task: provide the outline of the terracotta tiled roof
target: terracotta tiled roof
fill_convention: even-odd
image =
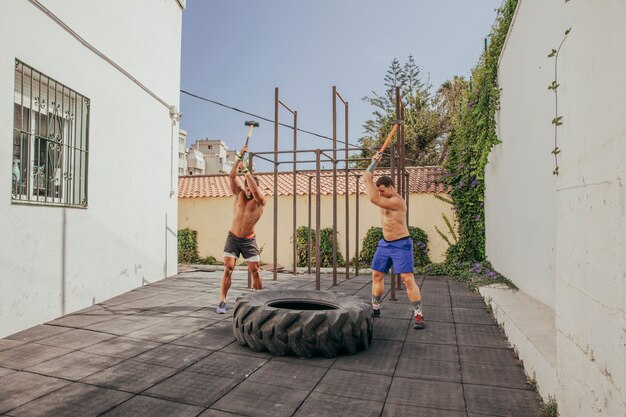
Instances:
[[[227,197],[233,195],[230,187],[228,175],[205,175],[179,176],[179,198]],[[431,166],[429,167],[407,167],[406,170],[409,175],[409,192],[414,193],[447,193],[447,187],[443,184],[442,179],[446,172],[442,167]],[[315,193],[316,187],[315,171],[299,171],[296,175],[296,195],[308,195],[309,185],[309,177],[311,177],[312,192]],[[278,195],[293,195],[293,172],[278,172]],[[267,196],[273,196],[274,173],[257,173],[261,188]],[[333,188],[332,171],[324,171],[321,175],[320,187],[322,195],[332,194]],[[345,170],[337,170],[337,194],[345,194]],[[353,195],[356,191],[356,175],[349,175],[348,192]],[[376,169],[375,178],[384,175],[389,175],[389,169]],[[361,178],[359,193],[365,193],[365,188]],[[350,170],[350,174],[362,174],[362,170]],[[239,176],[238,180],[242,180],[243,176]]]

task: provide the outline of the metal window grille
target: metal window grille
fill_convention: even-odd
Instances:
[[[16,59],[15,66],[13,150],[12,173],[12,203],[86,208],[88,203],[88,145],[90,100],[82,95],[20,61]]]

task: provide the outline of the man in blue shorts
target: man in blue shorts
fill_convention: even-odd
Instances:
[[[424,325],[420,290],[415,282],[413,272],[414,259],[413,250],[413,242],[409,234],[406,219],[406,202],[396,191],[392,178],[385,176],[380,177],[374,185],[373,174],[368,168],[363,176],[367,194],[371,202],[380,208],[381,214],[383,238],[378,243],[377,249],[372,262],[372,304],[374,317],[380,317],[380,305],[384,290],[384,274],[388,272],[393,264],[394,272],[399,274],[406,288],[408,298],[413,305],[414,329],[424,329]],[[376,165],[381,155],[376,154],[372,160],[372,165]]]
[[[237,160],[233,166],[229,175],[231,189],[235,197],[233,208],[233,220],[224,248],[224,273],[221,283],[220,303],[216,309],[217,314],[226,314],[226,296],[231,284],[231,279],[235,264],[240,255],[244,258],[251,274],[253,288],[257,290],[263,289],[259,271],[260,259],[260,254],[255,237],[255,227],[263,212],[266,202],[265,196],[259,187],[257,179],[253,177],[243,162],[243,156],[248,149],[245,145],[237,156]],[[237,180],[238,169],[243,168],[244,180],[243,188]]]

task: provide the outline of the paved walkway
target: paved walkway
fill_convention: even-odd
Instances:
[[[540,397],[527,385],[523,370],[479,295],[471,293],[456,281],[443,278],[417,277],[423,293],[426,330],[414,331],[410,318],[410,306],[403,291],[398,292],[399,302],[383,300],[382,317],[375,320],[373,345],[367,351],[334,359],[317,358],[308,360],[291,357],[275,357],[239,346],[232,335],[232,316],[219,316],[212,311],[219,292],[220,272],[187,272],[134,290],[97,305],[21,332],[0,340],[0,414],[11,416],[268,416],[402,416],[419,417],[540,416]],[[279,282],[271,282],[271,275],[264,274],[265,288],[314,288],[314,276],[279,275]],[[362,276],[343,282],[332,290],[370,299],[370,277]],[[236,271],[228,299],[247,293],[245,272]]]

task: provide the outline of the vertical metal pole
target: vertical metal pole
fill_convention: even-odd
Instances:
[[[394,178],[394,182],[401,196],[402,196],[402,192],[403,170],[404,148],[403,139],[404,125],[402,122],[397,131],[397,139],[396,143],[398,144],[397,148],[398,154],[396,178]],[[400,87],[396,87],[395,95],[396,101],[396,116],[398,121],[403,122],[403,104],[401,98]],[[399,273],[392,282],[392,287],[395,280],[396,287],[399,291],[401,288],[401,279]]]
[[[307,251],[308,270],[308,274],[311,274],[311,257],[312,253],[311,248],[312,238],[311,234],[312,212],[312,190],[311,186],[312,180],[312,176],[308,176],[308,227],[307,236],[308,240]]]
[[[250,171],[253,172],[253,154],[249,152],[248,155],[248,166]],[[247,272],[248,289],[252,289],[252,278],[251,273],[249,268]],[[237,162],[238,161],[234,162],[237,163]],[[244,180],[245,182],[245,177]]]
[[[346,101],[345,106],[345,237],[346,237],[345,241],[346,267],[345,278],[346,280],[350,278],[350,247],[349,242],[350,236],[349,231],[350,227],[349,200],[350,195],[349,191],[349,164],[348,160],[349,154],[349,143],[348,136],[349,132],[348,125],[348,113],[349,111],[348,104]]]
[[[394,184],[397,188],[397,183],[395,180],[395,171],[396,159],[395,161],[396,147],[394,143],[390,147],[390,175],[393,181],[394,179]],[[390,272],[391,284],[390,301],[397,301],[395,294],[395,288],[396,276],[393,266]]]
[[[277,280],[277,264],[278,238],[277,234],[278,224],[278,191],[277,187],[278,181],[278,138],[279,116],[279,88],[275,87],[275,99],[274,138],[274,188],[273,186],[274,194],[274,219],[273,242],[273,280]]]
[[[402,146],[402,133],[402,125],[400,125],[396,133],[397,136],[396,145],[397,154],[399,158],[395,161],[398,169],[397,174],[399,174],[401,170]],[[400,93],[400,87],[395,87],[395,96],[396,118],[398,122],[402,122],[402,116],[401,109],[402,105]],[[398,181],[399,175],[396,179],[396,172],[392,171],[392,178],[396,187],[396,190],[401,194],[401,186]],[[395,152],[394,155],[395,158]]]
[[[356,198],[355,205],[356,209],[355,218],[355,276],[359,277],[359,209],[360,187],[360,175],[356,175]]]
[[[333,248],[332,252],[333,266],[333,279],[332,277],[333,286],[337,286],[337,160],[337,126],[336,91],[336,86],[332,86],[332,90],[333,130],[333,162],[332,160],[333,168],[333,221],[332,238]]]
[[[294,162],[293,165],[293,233],[293,275],[297,275],[297,218],[296,220],[297,210],[296,206],[297,200],[297,172],[296,174],[297,165],[297,111],[294,111],[293,118],[294,122],[293,139],[294,148],[293,157]]]
[[[399,118],[402,122],[398,131],[398,143],[400,144],[398,154],[399,157],[398,162],[398,183],[400,186],[400,194],[403,198],[405,193],[404,188],[405,159],[406,155],[406,150],[404,144],[404,106],[400,97],[400,88],[397,89],[398,101],[398,110]],[[401,278],[399,274],[396,278],[396,287],[399,291],[402,288]],[[407,229],[409,225],[407,220]],[[407,214],[409,212],[407,207]]]
[[[407,209],[406,216],[407,225],[409,225],[409,217],[410,197],[410,191],[409,180],[410,178],[409,173],[405,173],[405,182],[406,186],[405,187],[406,201],[406,205]]]
[[[320,231],[321,217],[320,184],[321,152],[318,148],[315,152],[316,152],[316,239],[315,243],[316,249],[316,290],[320,290],[320,269],[321,265],[320,246]]]

